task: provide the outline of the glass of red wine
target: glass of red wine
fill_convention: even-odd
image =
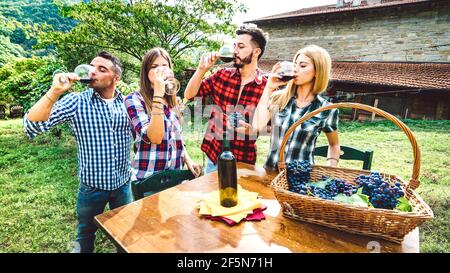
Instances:
[[[234,43],[228,42],[226,44],[225,42],[221,48],[220,47],[219,53],[219,59],[225,63],[231,62],[235,59],[234,52]]]
[[[275,74],[281,81],[286,82],[296,77],[296,64],[292,62],[286,61],[284,61],[280,63],[280,67],[279,69]]]
[[[87,64],[80,64],[82,65],[78,65],[74,70],[74,73],[78,75],[80,79],[80,83],[86,84],[90,84],[92,81],[92,79],[90,77],[90,73],[95,70],[95,67],[92,66]],[[68,80],[67,76],[63,74],[59,77],[59,81],[62,83],[66,83],[69,81]]]

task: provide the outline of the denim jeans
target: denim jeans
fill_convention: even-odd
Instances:
[[[215,171],[217,171],[218,166],[211,161],[207,155],[205,155],[206,162],[205,166],[206,164],[205,170],[205,174]]]
[[[109,203],[109,208],[114,209],[132,202],[132,197],[131,193],[130,182],[127,183],[115,190],[107,191],[94,188],[81,183],[79,183],[77,206],[77,216],[78,220],[77,233],[77,242],[79,245],[81,253],[92,253],[94,249],[94,244],[96,235],[95,234],[98,228],[94,222],[94,216],[103,213],[107,203]]]

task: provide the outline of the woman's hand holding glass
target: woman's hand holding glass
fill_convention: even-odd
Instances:
[[[287,84],[287,81],[283,81],[280,76],[279,73],[281,69],[281,64],[282,63],[278,62],[273,67],[268,77],[267,83],[266,84],[266,88],[270,90],[271,91],[277,90],[279,87]]]
[[[180,85],[179,80],[175,79],[173,71],[168,67],[166,66],[161,66],[156,68],[155,72],[154,95],[154,96],[158,96],[163,97],[164,93],[170,96],[175,94],[179,91]]]

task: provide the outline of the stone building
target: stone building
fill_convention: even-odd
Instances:
[[[450,119],[450,0],[385,0],[349,1],[338,0],[336,4],[303,9],[249,21],[256,24],[269,34],[269,42],[261,63],[263,69],[268,70],[276,62],[282,60],[291,60],[298,49],[310,44],[314,44],[324,47],[331,54],[333,61],[332,81],[327,92],[331,95],[348,92],[354,93],[357,102],[374,105],[391,113],[403,118]]]

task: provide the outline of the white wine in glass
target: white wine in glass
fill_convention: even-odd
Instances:
[[[164,70],[164,74],[165,78],[164,80],[165,86],[165,93],[170,96],[175,95],[179,91],[180,87],[180,83],[174,76],[174,72],[168,67],[167,66]]]

